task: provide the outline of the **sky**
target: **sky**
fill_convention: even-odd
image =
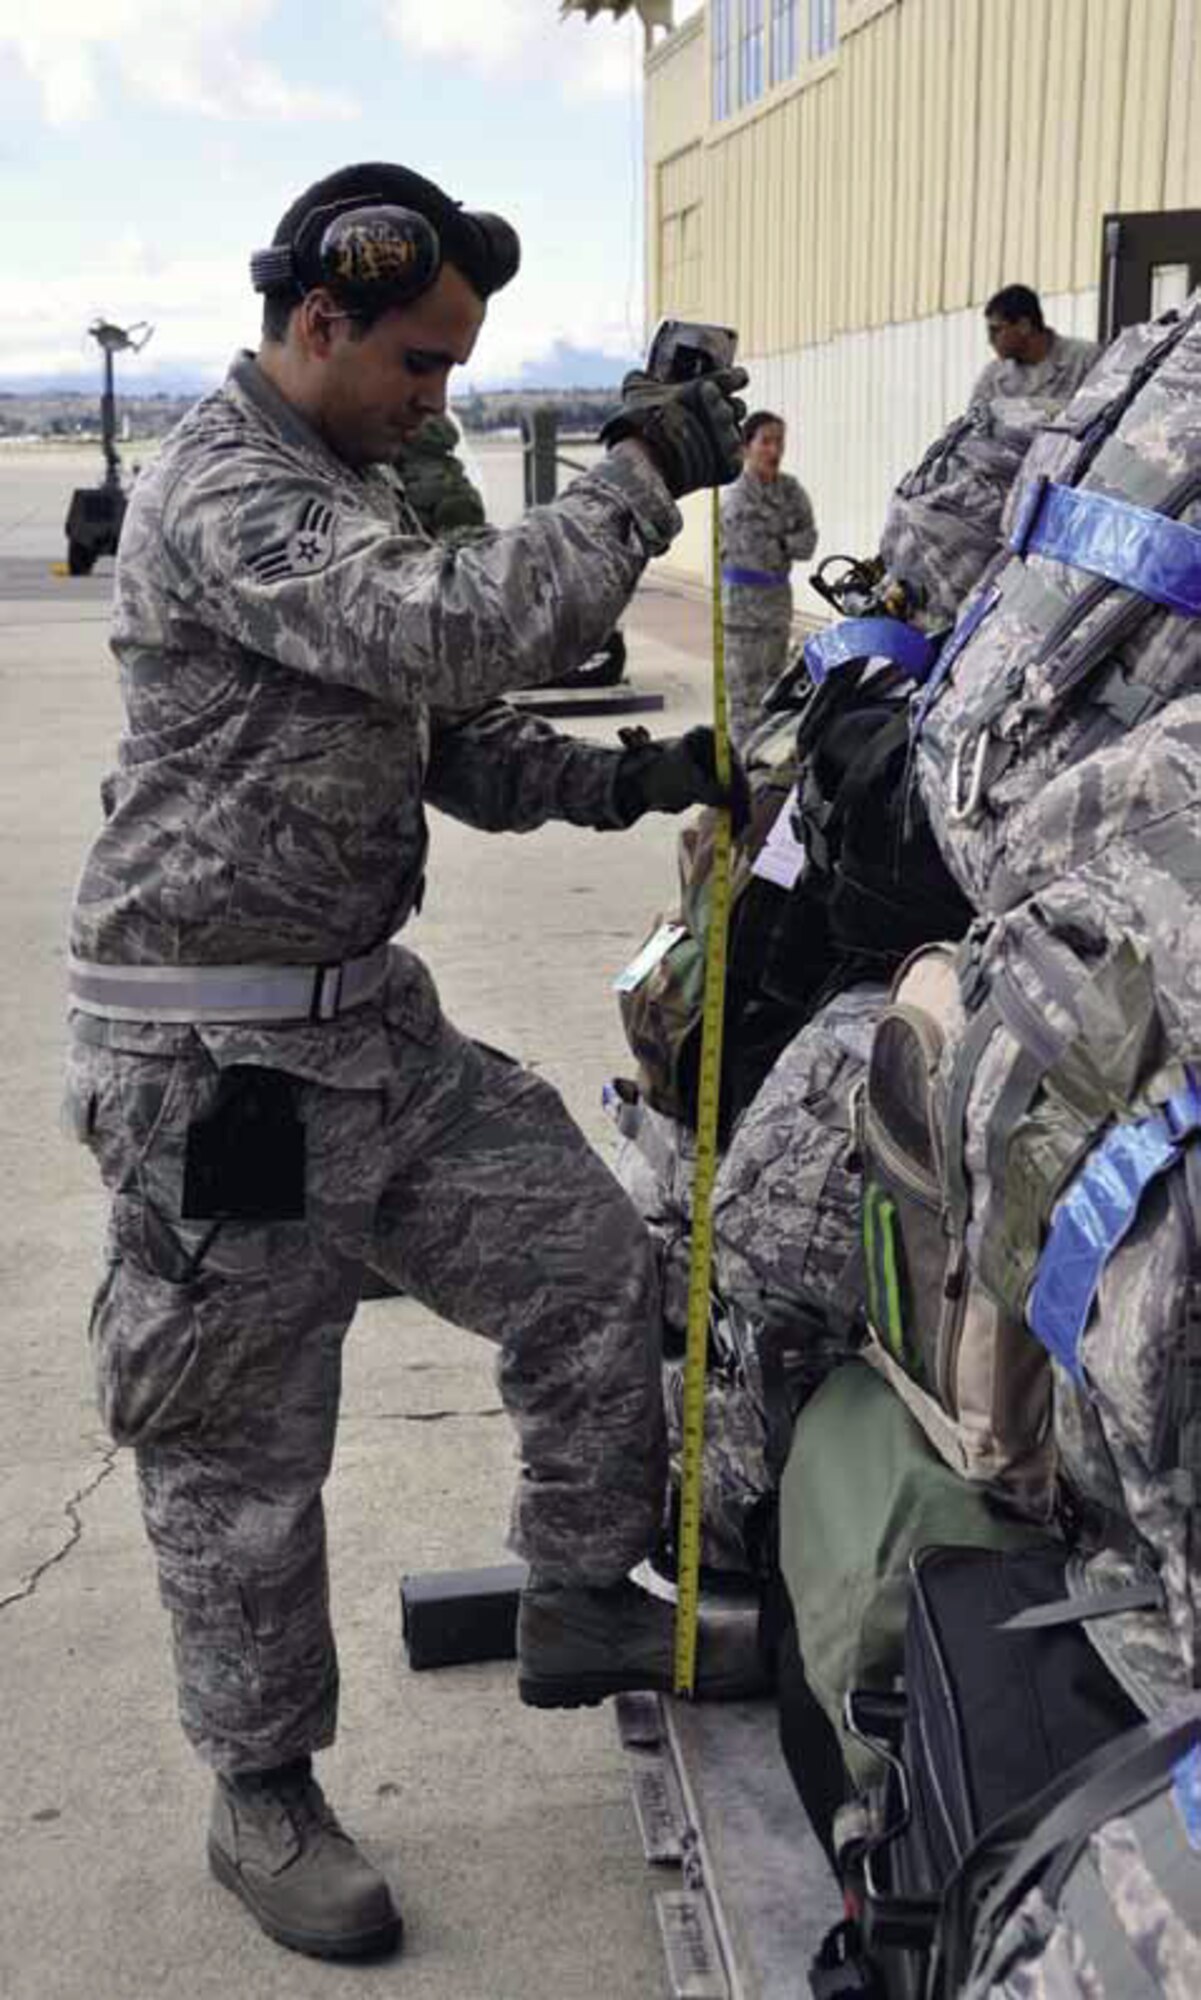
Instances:
[[[356,159],[395,159],[439,181],[455,198],[508,215],[523,235],[523,272],[494,303],[476,352],[455,391],[527,380],[562,346],[613,355],[615,372],[642,345],[641,28],[633,22],[558,20],[558,0],[0,0],[0,283],[0,388],[98,374],[98,352],[85,333],[92,317],[152,321],[155,331],[146,351],[119,364],[124,387],[200,386],[219,379],[235,349],[256,341],[257,305],[246,275],[249,252],[270,240],[279,215],[312,179]],[[678,21],[697,11],[702,0],[675,0]]]

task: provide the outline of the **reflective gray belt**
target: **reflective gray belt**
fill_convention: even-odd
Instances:
[[[69,959],[68,986],[72,1005],[84,1013],[106,1019],[170,1023],[328,1021],[372,998],[384,985],[389,960],[386,944],[361,957],[340,963],[318,966],[252,965],[188,966],[116,966]]]

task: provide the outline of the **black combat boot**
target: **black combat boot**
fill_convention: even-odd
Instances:
[[[357,1958],[381,1954],[399,1947],[404,1929],[385,1880],[364,1858],[328,1806],[306,1758],[270,1771],[217,1778],[208,1839],[209,1863],[214,1876],[244,1902],[268,1936],[291,1949],[321,1958]]]
[[[628,1580],[606,1588],[545,1586],[533,1579],[521,1597],[518,1622],[519,1695],[524,1704],[541,1707],[575,1707],[595,1704],[618,1692],[645,1690],[671,1692],[674,1678],[674,1605],[648,1594]],[[701,1610],[694,1695],[702,1699],[741,1699],[763,1694],[769,1687],[757,1647],[757,1611],[746,1604]]]

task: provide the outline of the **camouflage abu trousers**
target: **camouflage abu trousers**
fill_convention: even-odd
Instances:
[[[141,1503],[173,1629],[181,1721],[196,1749],[219,1770],[262,1769],[329,1744],[334,1734],[339,1676],[329,1614],[321,1489],[331,1462],[339,1401],[341,1344],[357,1303],[364,1260],[444,1317],[497,1341],[499,1390],[518,1431],[522,1466],[513,1512],[512,1545],[549,1577],[604,1583],[619,1578],[652,1548],[663,1516],[666,1461],[660,1375],[660,1309],[655,1257],[643,1222],[548,1085],[513,1062],[464,1038],[442,1015],[430,976],[407,952],[407,993],[343,1017],[353,1035],[341,1088],[305,1075],[320,1028],[233,1034],[235,1056],[288,1069],[306,1140],[306,1211],[303,1221],[210,1223],[180,1219],[186,1129],[212,1106],[226,1050],[209,1030],[150,1031],[173,1050],[147,1054],[105,1044],[109,1024],[74,1018],[66,1104],[77,1131],[90,1144],[113,1196],[107,1264],[89,1327],[102,1413],[114,1439],[135,1448]]]
[[[733,745],[740,750],[760,718],[763,699],[770,687],[787,666],[792,626],[786,621],[777,625],[750,627],[736,625],[727,627],[725,637],[725,665],[729,729]]]

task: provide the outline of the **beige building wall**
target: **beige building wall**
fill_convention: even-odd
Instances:
[[[1003,282],[1035,284],[1059,330],[1093,335],[1104,212],[1201,206],[1201,0],[840,0],[838,48],[720,123],[711,118],[710,4],[647,58],[646,109],[648,317],[677,311],[737,325],[754,400],[779,404],[796,432],[791,464],[814,493],[823,552],[874,548],[891,484],[959,408],[987,358],[980,309]],[[672,553],[678,567],[701,571],[706,537],[693,528]]]

